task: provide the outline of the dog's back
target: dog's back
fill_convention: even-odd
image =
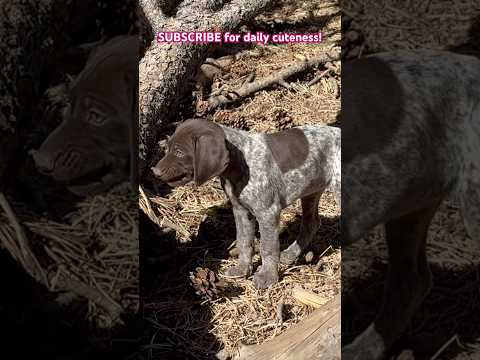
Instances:
[[[283,208],[297,199],[315,192],[322,191],[328,186],[339,198],[340,192],[340,174],[341,170],[340,159],[341,146],[340,129],[324,125],[306,125],[271,134],[253,133],[222,126],[227,140],[233,144],[242,154],[248,167],[249,181],[243,191],[242,197],[248,197],[251,202],[258,198],[263,203],[273,201],[273,199],[265,200],[265,196],[270,194],[279,201]],[[265,187],[269,188],[268,192],[263,191]]]
[[[340,206],[341,182],[341,129],[333,126],[319,125],[308,125],[300,127],[307,138],[309,143],[314,148],[313,152],[321,153],[325,155],[325,159],[320,158],[321,166],[325,172],[324,178],[328,179],[328,190],[332,192],[336,197],[338,206]]]

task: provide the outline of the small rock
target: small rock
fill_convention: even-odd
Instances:
[[[415,360],[414,354],[412,350],[405,350],[395,359],[398,360]]]
[[[219,360],[226,360],[230,358],[230,356],[226,350],[227,349],[222,349],[216,354],[216,358]]]
[[[305,255],[305,259],[306,263],[311,263],[314,257],[314,253],[311,251],[310,251]]]

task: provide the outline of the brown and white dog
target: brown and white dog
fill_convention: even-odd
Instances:
[[[136,127],[138,72],[139,41],[136,36],[118,36],[92,50],[85,67],[69,88],[70,105],[65,109],[63,121],[44,141],[38,150],[32,150],[31,153],[38,169],[44,174],[65,185],[72,193],[83,196],[99,193],[130,179],[134,189],[137,175],[137,147],[138,137]]]
[[[168,142],[168,153],[152,170],[155,175],[163,181],[172,186],[183,185],[193,181],[197,186],[216,176],[220,176],[222,185],[232,204],[237,233],[236,238],[239,251],[239,265],[228,270],[227,276],[249,276],[252,271],[253,242],[255,235],[255,220],[259,222],[262,266],[255,274],[253,280],[256,288],[266,288],[278,281],[278,264],[281,258],[282,262],[292,263],[310,243],[319,225],[318,207],[320,196],[327,187],[331,187],[338,196],[340,195],[340,129],[328,126],[304,126],[272,134],[252,133],[223,126],[202,119],[191,119],[180,125]],[[301,199],[303,216],[300,234],[294,243],[280,255],[279,242],[279,219],[281,210],[298,199]]]
[[[343,182],[341,230],[344,245],[361,238],[375,225],[385,223],[389,260],[383,303],[375,320],[354,342],[343,349],[342,359],[374,360],[382,358],[387,350],[402,334],[416,310],[429,292],[432,282],[426,255],[426,241],[429,225],[438,206],[447,195],[454,193],[459,197],[466,228],[471,237],[480,241],[480,60],[473,57],[432,50],[415,50],[375,54],[344,64],[342,71],[342,176]]]

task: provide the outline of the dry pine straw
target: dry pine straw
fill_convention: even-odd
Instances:
[[[283,274],[279,283],[264,291],[259,291],[253,287],[251,279],[237,280],[226,280],[228,285],[225,292],[220,299],[208,304],[213,314],[210,331],[221,342],[228,353],[233,353],[241,343],[250,344],[259,344],[276,336],[286,329],[302,320],[311,313],[312,308],[301,304],[291,296],[291,292],[294,287],[300,285],[321,295],[328,299],[333,298],[338,293],[340,285],[340,255],[338,251],[323,257],[322,261],[330,265],[325,272],[316,270],[314,265],[305,265],[288,268],[282,268]],[[284,323],[277,320],[277,307],[279,303],[283,303],[287,312]],[[234,260],[224,260],[219,270],[224,271],[234,264]],[[228,293],[230,288],[241,295],[233,296]]]
[[[442,49],[464,43],[468,35],[468,30],[474,18],[480,16],[480,2],[476,0],[456,0],[452,1],[436,0],[429,1],[415,0],[400,1],[396,0],[354,0],[346,2],[342,12],[354,19],[351,28],[361,31],[365,36],[365,42],[370,51],[374,52],[387,51],[397,49],[409,49],[422,47]]]
[[[217,273],[225,283],[218,299],[212,301],[206,300],[202,302],[200,319],[204,318],[209,320],[190,319],[186,324],[175,326],[188,326],[189,321],[199,332],[213,334],[227,354],[233,354],[241,343],[250,344],[262,343],[274,337],[309,315],[313,309],[300,303],[291,296],[292,289],[299,286],[316,293],[326,299],[331,299],[340,291],[341,269],[341,261],[340,250],[327,245],[339,235],[338,223],[333,220],[333,226],[329,220],[320,229],[314,242],[322,244],[323,253],[315,251],[320,260],[316,263],[280,267],[280,282],[266,290],[258,290],[254,288],[251,277],[244,279],[233,279],[222,276],[226,269],[237,264],[236,258],[206,260],[199,265],[203,267],[214,267],[208,261],[221,262]],[[216,188],[216,182],[210,183],[195,189],[191,187],[177,188],[169,200],[171,204],[178,201],[176,207],[181,208],[179,212],[185,215],[180,223],[186,229],[195,229],[198,221],[202,221],[202,213],[215,205],[223,205],[226,200],[225,195]],[[340,215],[331,193],[324,193],[319,208],[319,213],[325,219],[335,219]],[[182,335],[193,351],[200,351],[211,348],[208,338],[185,330]],[[283,211],[281,217],[281,231],[298,219],[301,213],[299,201]],[[284,304],[283,323],[277,320],[277,307],[279,303]],[[260,264],[260,258],[257,253],[254,257],[254,265]],[[235,234],[230,234],[230,240],[234,240]],[[177,236],[183,236],[177,232]]]
[[[213,334],[222,345],[227,353],[234,353],[241,342],[246,344],[261,343],[277,335],[289,327],[305,318],[313,309],[301,304],[290,295],[294,287],[299,286],[312,291],[327,299],[331,298],[340,291],[340,250],[328,247],[318,263],[301,265],[289,267],[281,266],[281,281],[268,290],[258,290],[253,287],[252,278],[244,279],[231,279],[221,276],[226,269],[236,264],[237,258],[215,259],[220,260],[219,275],[226,283],[218,299],[203,302],[201,311],[206,313],[205,318],[212,318],[204,326],[202,330]],[[158,205],[159,213],[168,214],[170,220],[186,233],[177,231],[177,240],[187,242],[189,236],[194,236],[208,209],[214,206],[223,206],[227,200],[217,181],[212,181],[196,189],[188,186],[176,188],[167,200],[157,197],[151,198],[151,204]],[[324,193],[319,208],[319,213],[323,218],[334,219],[340,215],[331,193]],[[339,233],[338,224],[332,225],[327,220],[318,233],[316,242],[326,244],[337,238]],[[298,202],[281,212],[281,231],[301,216],[301,210]],[[284,323],[276,322],[276,310],[279,303],[285,304]],[[193,349],[209,348],[210,344],[199,344],[197,338],[191,339]],[[258,265],[260,259],[257,253],[254,258],[254,263]],[[233,242],[235,233],[228,235]],[[209,267],[209,263],[199,264],[204,267]],[[182,336],[188,336],[188,331]]]
[[[33,218],[28,215],[14,214],[16,220],[1,214],[0,233],[1,244],[31,275],[52,291],[67,290],[71,293],[58,299],[62,302],[80,296],[88,296],[88,316],[96,324],[103,327],[109,327],[118,321],[118,315],[125,310],[136,311],[138,304],[138,212],[135,200],[117,193],[88,198],[77,205],[77,210],[66,217],[65,222],[60,223],[44,218]],[[15,224],[20,224],[24,231],[20,237]]]

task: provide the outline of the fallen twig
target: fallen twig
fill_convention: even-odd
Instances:
[[[161,227],[164,227],[175,231],[180,233],[189,235],[185,230],[175,224],[164,216],[160,216],[152,206],[149,198],[145,192],[142,186],[139,186],[139,191],[141,196],[139,202],[140,207],[147,216],[155,223]]]
[[[460,344],[459,340],[457,335],[454,335],[432,356],[430,360],[436,360],[450,345],[452,343],[455,341],[458,344]]]
[[[319,259],[316,265],[315,266],[315,270],[319,270],[323,262],[323,255],[325,255],[328,251],[333,250],[333,247],[330,245],[320,254]]]
[[[29,271],[30,275],[39,281],[43,282],[46,286],[48,283],[48,279],[43,269],[35,255],[31,250],[27,239],[23,229],[8,201],[3,193],[0,193],[0,206],[5,213],[15,231],[19,243],[21,255],[16,258],[24,268]]]
[[[276,73],[259,80],[245,83],[239,88],[231,91],[224,95],[211,96],[208,101],[211,108],[215,108],[223,105],[230,104],[249,96],[259,91],[270,87],[274,85],[280,85],[289,88],[291,87],[285,80],[294,75],[300,73],[318,65],[326,63],[326,62],[338,60],[326,54],[321,56],[311,58],[299,63],[294,64]]]
[[[309,86],[309,87],[319,82],[325,75],[331,71],[331,69],[327,69],[315,77],[306,85]]]

